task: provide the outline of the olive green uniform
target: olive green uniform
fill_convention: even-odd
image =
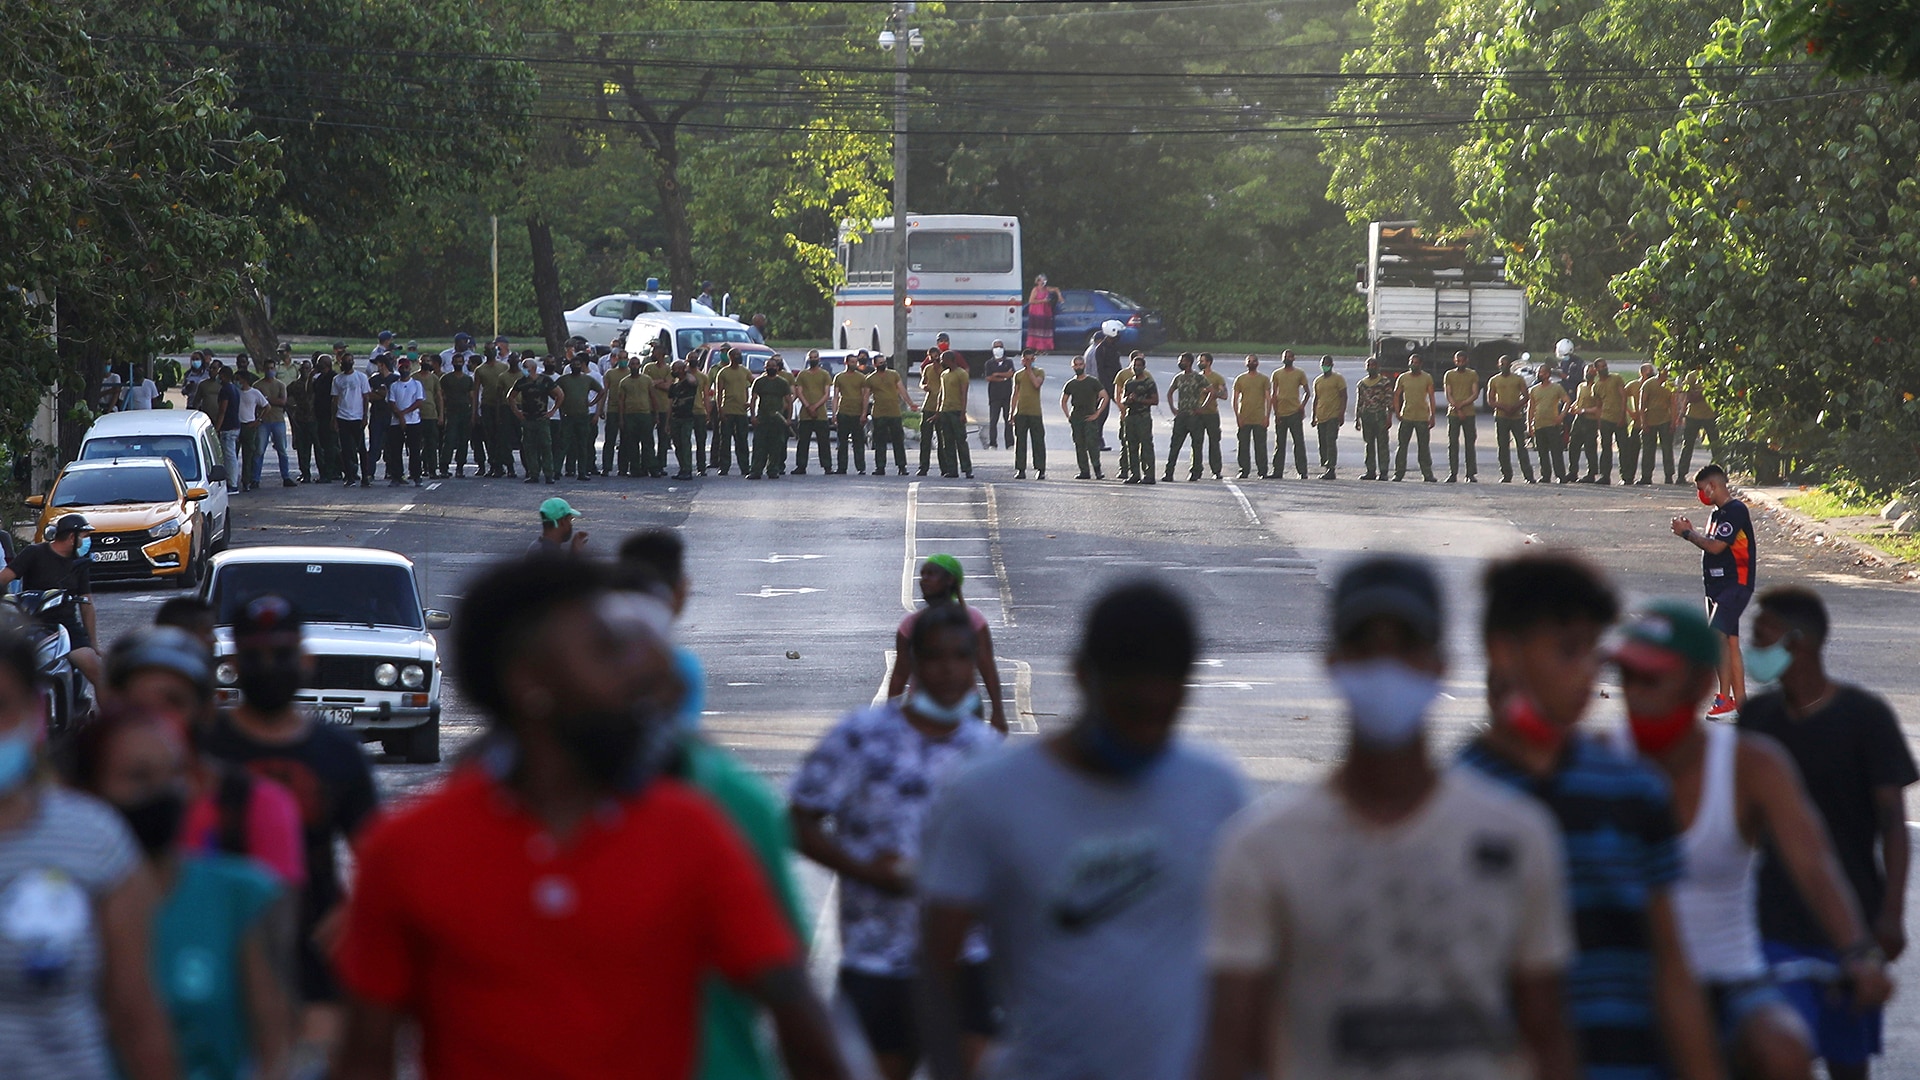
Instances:
[[[464,476],[470,442],[472,441],[474,409],[472,399],[475,384],[471,375],[463,371],[448,371],[439,377],[444,419],[444,427],[439,457],[443,476],[452,467],[457,467],[460,475]]]
[[[867,375],[850,364],[834,376],[831,384],[835,399],[833,421],[836,431],[837,453],[837,468],[832,471],[842,475],[847,472],[849,449],[851,445],[858,473],[866,474],[866,448],[865,415],[867,395]]]
[[[874,475],[884,475],[886,452],[890,445],[893,449],[897,473],[904,476],[907,471],[903,422],[902,418],[905,394],[904,383],[899,373],[890,367],[876,370],[865,377],[865,383],[869,396],[869,411],[873,422]]]
[[[1030,450],[1034,467],[1039,477],[1044,479],[1046,466],[1045,438],[1040,386],[1045,380],[1045,371],[1036,365],[1017,367],[1012,380],[1011,402],[1016,474],[1025,472]]]
[[[755,405],[755,424],[752,449],[753,455],[749,478],[778,478],[787,470],[788,430],[787,406],[792,393],[792,383],[779,375],[769,372],[752,382],[751,390]]]
[[[1306,373],[1295,367],[1283,366],[1273,372],[1270,378],[1273,407],[1274,438],[1272,475],[1275,480],[1284,477],[1289,435],[1293,440],[1296,472],[1300,479],[1305,479],[1307,470],[1304,440],[1304,406],[1301,392],[1308,384]]]
[[[1471,368],[1456,367],[1447,371],[1443,377],[1443,388],[1448,407],[1449,483],[1459,478],[1463,443],[1466,463],[1466,475],[1470,480],[1477,477],[1477,427],[1476,404],[1479,391],[1479,377]]]
[[[1565,456],[1566,444],[1563,416],[1571,400],[1560,383],[1535,384],[1530,393],[1528,405],[1535,446],[1540,459],[1541,478],[1566,483],[1572,478]]]
[[[809,446],[817,441],[819,466],[823,473],[832,473],[829,442],[832,423],[828,415],[833,378],[824,367],[808,366],[797,373],[792,379],[799,402],[799,417],[796,422],[797,443],[794,473],[805,474]]]
[[[749,423],[748,409],[754,378],[744,364],[729,363],[721,367],[713,376],[717,392],[720,429],[717,434],[714,450],[715,463],[721,475],[726,475],[729,468],[729,450],[744,474],[752,463],[749,454]]]
[[[920,377],[923,400],[921,406],[920,445],[918,475],[924,476],[928,474],[930,462],[942,436],[939,416],[943,369],[938,363],[922,363]],[[940,450],[944,472],[945,449]]]
[[[1401,393],[1401,405],[1395,481],[1403,479],[1406,471],[1409,439],[1417,439],[1418,461],[1424,479],[1430,482],[1435,480],[1432,470],[1430,443],[1430,430],[1433,413],[1432,395],[1434,384],[1432,377],[1424,372],[1409,371],[1396,379],[1396,389]]]
[[[1511,447],[1518,445],[1521,470],[1528,483],[1534,482],[1534,475],[1530,458],[1526,450],[1526,427],[1527,385],[1524,376],[1509,373],[1493,375],[1487,382],[1487,400],[1494,413],[1499,464],[1504,482],[1511,482],[1513,473]]]
[[[941,374],[940,410],[941,426],[940,464],[943,476],[951,477],[961,474],[971,477],[971,460],[967,437],[967,408],[970,383],[970,375],[966,366],[962,364],[947,368]]]
[[[1130,367],[1123,370],[1116,379],[1115,400],[1122,404],[1121,434],[1122,438],[1121,475],[1134,483],[1155,484],[1152,405],[1147,403],[1149,398],[1157,396],[1157,383],[1150,371],[1135,372]]]
[[[1641,382],[1638,401],[1640,420],[1640,466],[1638,484],[1651,485],[1656,447],[1661,452],[1665,484],[1675,481],[1673,453],[1673,392],[1658,373]]]
[[[553,378],[543,374],[522,377],[510,390],[521,413],[517,418],[521,431],[521,455],[527,483],[533,483],[543,478],[549,483],[555,482],[558,471],[553,452],[550,424],[548,418],[552,405],[551,395],[555,385]]]
[[[1183,442],[1191,442],[1191,463],[1190,480],[1198,480],[1202,472],[1202,432],[1195,420],[1201,403],[1207,397],[1209,385],[1205,377],[1196,371],[1188,370],[1173,377],[1168,388],[1173,416],[1173,430],[1163,477],[1167,481],[1171,482]]]
[[[558,380],[558,386],[564,396],[560,411],[563,446],[559,471],[580,480],[588,479],[592,469],[595,430],[592,399],[599,393],[591,378],[587,374],[569,372]]]

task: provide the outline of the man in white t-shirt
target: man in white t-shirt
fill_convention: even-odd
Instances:
[[[117,408],[123,411],[151,410],[159,394],[156,384],[148,378],[144,365],[135,365],[132,371],[132,377],[117,401]]]
[[[269,401],[256,386],[257,376],[251,370],[238,373],[241,386],[238,396],[239,438],[241,457],[239,480],[241,491],[253,490],[259,486],[255,477],[263,447],[261,443],[261,422]]]
[[[352,358],[343,348],[339,352],[339,372],[332,381],[331,390],[334,403],[334,415],[338,431],[339,457],[345,484],[351,486],[357,482],[363,487],[370,487],[374,462],[366,444],[366,402],[372,388],[364,372],[355,370]]]
[[[387,387],[387,405],[391,408],[393,416],[387,440],[387,469],[391,485],[402,485],[401,459],[402,449],[406,453],[408,468],[407,475],[415,486],[423,486],[421,459],[423,442],[422,409],[424,398],[424,385],[414,377],[412,361],[403,355],[398,359],[396,379]]]
[[[1572,1080],[1578,1069],[1561,990],[1573,947],[1558,832],[1542,807],[1467,770],[1436,770],[1427,753],[1425,715],[1443,675],[1440,588],[1425,564],[1390,557],[1370,559],[1347,569],[1334,589],[1328,674],[1348,705],[1350,736],[1345,758],[1325,780],[1269,797],[1238,815],[1225,829],[1214,867],[1207,957],[1212,974],[1211,1013],[1203,1071],[1205,1080],[1241,1080],[1252,1075],[1368,1080]]]

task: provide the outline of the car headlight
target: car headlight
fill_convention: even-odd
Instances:
[[[151,537],[156,540],[174,537],[181,532],[181,522],[177,519],[170,519],[151,529]]]
[[[231,660],[223,660],[216,666],[215,673],[217,681],[224,686],[231,686],[237,683],[238,672],[236,664]]]
[[[392,687],[398,679],[398,671],[394,664],[382,662],[374,670],[374,680],[381,688]]]
[[[402,685],[409,689],[419,689],[424,685],[426,676],[425,670],[417,664],[410,664],[402,669],[400,677]]]

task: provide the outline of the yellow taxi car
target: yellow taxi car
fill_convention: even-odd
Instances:
[[[36,534],[46,539],[58,517],[74,513],[84,515],[94,530],[90,557],[92,581],[168,578],[185,588],[196,585],[204,571],[208,537],[200,504],[208,495],[206,488],[185,486],[172,462],[163,456],[72,462],[62,471],[48,495],[30,497],[28,505],[42,510]]]

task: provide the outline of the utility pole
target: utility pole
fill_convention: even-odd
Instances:
[[[907,300],[908,254],[907,203],[908,61],[910,41],[918,39],[917,31],[910,31],[905,23],[917,5],[904,1],[893,3],[888,32],[882,35],[881,46],[893,52],[895,61],[895,102],[893,140],[894,183],[893,188],[893,320],[892,353],[896,370],[904,371],[907,366],[907,324],[909,310]]]

